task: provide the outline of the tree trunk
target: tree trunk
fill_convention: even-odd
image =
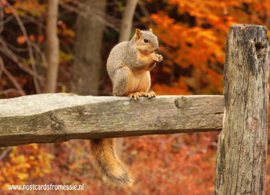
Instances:
[[[58,63],[59,45],[59,41],[57,35],[57,30],[58,10],[58,0],[49,0],[48,3],[48,13],[47,17],[46,34],[47,65],[47,73],[46,78],[45,93],[54,93],[56,89],[58,70]]]
[[[130,37],[133,21],[134,14],[138,0],[127,0],[127,2],[124,14],[122,19],[121,28],[119,39],[119,42],[128,41]],[[120,156],[124,148],[124,138],[118,138],[116,144],[116,149],[118,156]]]
[[[127,3],[123,17],[121,25],[121,29],[120,33],[119,42],[126,41],[128,41],[130,37],[132,26],[134,14],[138,0],[127,0]]]
[[[227,39],[226,56],[224,74],[224,86],[225,106],[223,124],[223,131],[219,134],[215,187],[215,194],[221,195],[238,194],[265,194],[267,149],[268,117],[269,84],[268,83],[269,75],[268,42],[267,29],[261,26],[243,25],[233,25],[230,30]]]
[[[75,41],[74,52],[74,62],[71,81],[72,89],[75,93],[82,95],[98,95],[99,87],[100,70],[102,61],[101,58],[101,53],[103,34],[104,25],[101,21],[100,18],[105,16],[105,10],[106,0],[83,0],[79,7],[79,13],[77,21],[77,25]]]

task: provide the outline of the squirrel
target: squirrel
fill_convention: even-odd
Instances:
[[[159,49],[158,39],[153,33],[151,27],[149,31],[144,31],[137,28],[134,37],[129,41],[125,41],[118,44],[111,50],[107,62],[107,70],[113,85],[113,96],[128,96],[134,100],[138,100],[142,96],[150,98],[155,97],[154,91],[148,92],[151,85],[150,71],[155,67],[157,63],[162,61],[163,57],[156,53]],[[91,141],[91,148],[96,164],[104,175],[105,174],[111,181],[123,186],[132,186],[134,182],[134,178],[126,167],[117,156],[115,149],[115,139],[100,139]]]

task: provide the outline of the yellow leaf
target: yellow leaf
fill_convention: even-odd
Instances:
[[[30,168],[31,167],[30,164],[26,163],[22,164],[20,164],[14,167],[17,169],[24,168]]]
[[[32,147],[37,150],[38,149],[38,145],[36,144],[31,144]]]
[[[48,153],[47,155],[46,155],[48,159],[54,159],[56,157],[53,155]]]
[[[18,177],[20,180],[24,180],[28,178],[28,174],[24,173],[20,173],[19,172]]]
[[[30,157],[29,155],[29,160],[35,160],[35,158],[32,154]]]

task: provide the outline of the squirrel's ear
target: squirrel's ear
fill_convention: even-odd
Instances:
[[[152,28],[150,28],[149,31],[152,32]]]
[[[141,30],[140,29],[136,29],[136,38],[139,39],[140,39],[140,38],[142,34]]]

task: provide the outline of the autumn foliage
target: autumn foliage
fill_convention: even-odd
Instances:
[[[251,1],[247,0],[237,1],[233,0],[223,1],[216,1],[212,0],[208,1],[171,0],[170,0],[164,5],[165,9],[152,14],[151,18],[154,22],[154,29],[162,43],[162,52],[165,56],[162,67],[162,71],[166,73],[170,76],[170,87],[177,91],[176,94],[222,94],[223,90],[222,85],[222,76],[224,60],[225,60],[224,52],[226,41],[226,36],[231,25],[236,24],[258,24],[269,25],[269,15],[270,3],[265,1]],[[155,83],[153,88],[157,90],[160,94],[175,94],[168,87],[162,86],[161,88],[159,83]],[[173,12],[178,15],[172,15]]]
[[[59,144],[34,144],[3,149],[7,154],[0,158],[0,193],[7,192],[7,184],[74,184],[82,184],[86,186],[84,191],[75,191],[71,194],[175,194],[206,195],[214,193],[215,164],[217,140],[218,133],[196,133],[192,134],[132,137],[125,139],[124,150],[121,157],[131,169],[137,181],[133,189],[120,188],[111,183],[95,169],[90,152],[88,141],[75,140]],[[142,0],[137,7],[134,19],[133,33],[136,28],[147,29],[151,27],[159,39],[160,43],[160,52],[165,60],[152,71],[152,89],[159,95],[223,94],[223,66],[225,58],[224,54],[227,34],[231,25],[236,24],[256,24],[270,27],[270,1],[262,0],[210,0],[206,1],[186,0]],[[0,98],[8,98],[20,96],[20,88],[28,95],[37,93],[33,81],[34,75],[32,66],[34,62],[40,76],[37,81],[44,82],[44,70],[46,66],[45,53],[45,22],[47,7],[47,1],[30,0],[24,1],[15,1],[1,0],[0,5],[0,55],[7,71],[3,71],[0,67]],[[72,54],[75,32],[73,28],[76,22],[77,11],[79,0],[62,0],[59,7],[58,30],[58,36],[60,40],[58,92],[71,92],[70,84],[71,66],[74,58]],[[111,84],[106,71],[105,65],[108,54],[112,47],[118,42],[118,32],[108,26],[104,32],[103,51],[103,66],[101,71],[100,90],[100,95],[111,95]],[[108,1],[107,9],[108,15],[115,21],[120,21],[124,5],[122,1]],[[268,163],[267,185],[270,184],[270,172]],[[35,194],[34,190],[25,194]],[[52,190],[46,194],[56,194]],[[12,194],[23,194],[18,191]],[[67,191],[61,194],[69,194]],[[114,26],[120,25],[116,22]]]

